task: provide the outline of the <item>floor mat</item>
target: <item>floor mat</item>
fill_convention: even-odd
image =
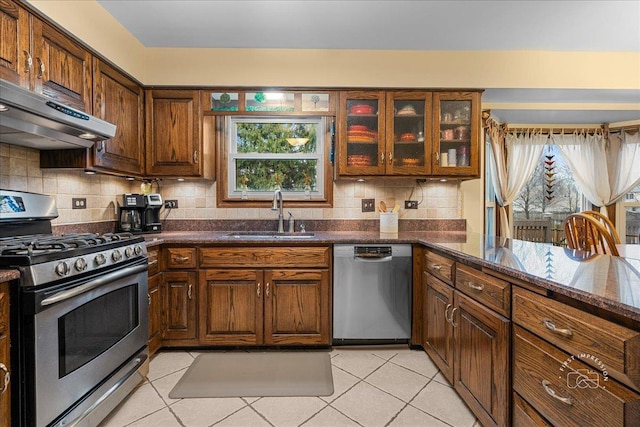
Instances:
[[[169,394],[169,398],[244,397],[287,396],[328,396],[334,393],[330,356],[327,352],[226,352],[224,353],[205,353],[198,356]]]

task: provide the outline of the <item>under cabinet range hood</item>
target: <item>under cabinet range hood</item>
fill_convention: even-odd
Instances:
[[[0,142],[44,150],[75,148],[89,148],[96,142],[111,138],[115,135],[117,126],[62,104],[58,103],[51,99],[25,89],[0,78]]]

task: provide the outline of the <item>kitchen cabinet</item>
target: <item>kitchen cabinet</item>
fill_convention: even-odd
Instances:
[[[10,382],[11,378],[10,341],[9,283],[0,283],[0,414],[3,414],[0,418],[0,427],[7,427],[11,426],[11,386]]]
[[[481,127],[481,121],[480,102],[481,92],[433,92],[433,138],[432,175],[473,178],[479,177],[480,165],[480,150],[479,143]]]
[[[159,267],[159,248],[148,249],[147,255],[148,263],[148,288],[149,310],[148,314],[149,332],[149,337],[148,344],[150,356],[154,354],[161,346],[163,328],[162,327],[162,309],[161,286],[161,280],[162,276]]]
[[[460,265],[447,257],[426,250],[423,274],[423,347],[429,356],[484,426],[502,426],[510,424],[510,320],[482,303],[487,300],[494,301],[483,293],[491,288],[490,283],[501,290],[508,283],[467,266]],[[473,293],[466,294],[466,288],[472,289]]]
[[[330,252],[329,247],[278,247],[234,248],[201,248],[201,268],[205,268],[200,277],[200,343],[220,345],[330,345],[330,278],[329,274]]]
[[[42,94],[70,107],[87,112],[91,112],[92,88],[91,81],[92,77],[91,56],[90,52],[55,28],[27,11],[14,1],[2,0],[0,4],[0,28],[3,42],[0,51],[0,76],[21,86]]]
[[[196,249],[191,247],[169,247],[162,249],[166,268],[162,275],[162,287],[161,291],[162,311],[162,345],[166,346],[197,345],[197,303],[198,299],[197,290],[197,270]]]
[[[432,98],[431,92],[417,91],[348,91],[340,93],[339,123],[338,176],[394,175],[403,176],[424,176],[430,173],[431,102]]]
[[[28,11],[13,0],[0,0],[0,33],[2,36],[2,42],[0,45],[0,78],[29,89],[30,87],[30,75],[32,64],[30,29],[31,16]]]
[[[209,130],[203,135],[204,122],[201,105],[201,94],[199,90],[167,90],[149,89],[145,93],[146,123],[146,175],[151,176],[180,177],[198,177],[210,179],[213,177],[214,165],[213,150],[214,152],[215,131]],[[211,123],[212,117],[206,122]]]
[[[623,426],[640,425],[640,369],[636,359],[640,351],[640,332],[599,316],[520,287],[513,287],[513,320],[515,324],[513,332],[513,349],[514,359],[513,388],[515,393],[547,422],[553,425],[594,425]]]
[[[101,141],[86,149],[44,150],[40,152],[40,168],[76,168],[87,170],[105,172],[112,174],[131,176],[142,176],[144,172],[145,141],[144,136],[144,92],[141,86],[114,68],[98,58],[93,58],[93,115],[118,126],[114,137],[105,141]]]

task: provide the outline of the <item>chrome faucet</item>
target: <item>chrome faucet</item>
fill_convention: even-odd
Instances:
[[[274,193],[273,204],[271,210],[274,211],[278,211],[278,233],[284,233],[283,216],[283,198],[282,193],[280,189],[276,189]]]

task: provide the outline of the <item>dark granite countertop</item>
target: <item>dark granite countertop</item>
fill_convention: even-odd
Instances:
[[[640,260],[602,255],[590,256],[584,253],[547,244],[508,239],[461,231],[425,231],[402,231],[397,234],[382,234],[376,231],[317,231],[313,239],[290,240],[274,239],[246,239],[229,236],[230,231],[174,231],[145,236],[149,247],[164,243],[194,245],[200,244],[261,246],[270,245],[306,245],[352,243],[418,243],[452,256],[462,261],[482,266],[556,293],[633,320],[640,323]]]
[[[2,282],[6,282],[20,278],[20,274],[19,270],[15,269],[8,269],[6,270],[0,270],[0,283]]]

